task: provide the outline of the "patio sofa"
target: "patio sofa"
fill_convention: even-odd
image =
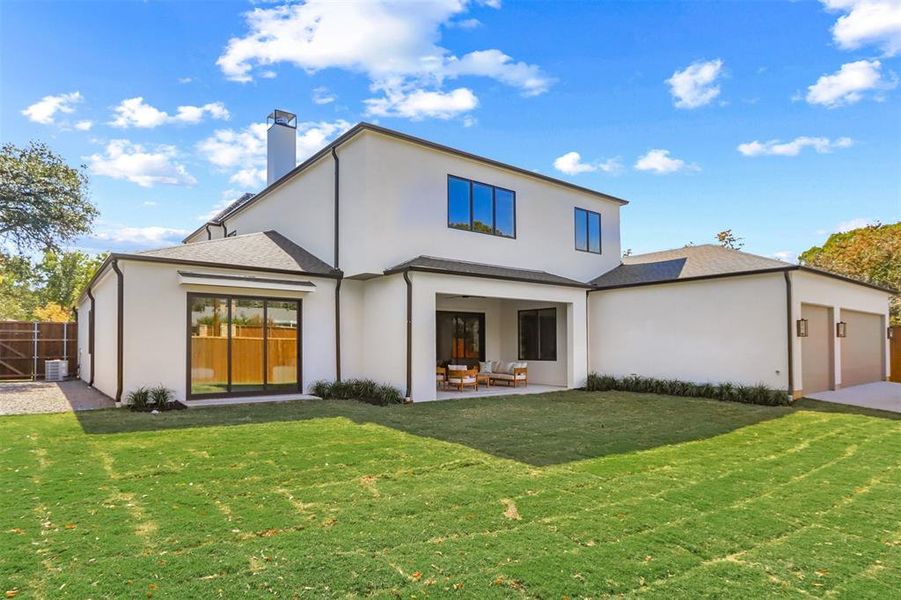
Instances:
[[[487,373],[491,384],[502,384],[515,387],[520,384],[528,386],[528,367],[527,362],[488,361],[480,363],[480,373],[484,374]]]

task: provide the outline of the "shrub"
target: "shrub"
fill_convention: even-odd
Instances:
[[[129,392],[126,397],[127,403],[136,409],[142,409],[146,407],[150,400],[150,392],[146,387],[141,386]]]
[[[783,390],[772,389],[762,384],[752,386],[738,385],[726,382],[718,384],[705,383],[701,384],[673,379],[667,380],[644,377],[634,374],[619,378],[613,376],[589,373],[585,390],[592,391],[610,391],[610,390],[660,394],[684,397],[698,397],[752,404],[773,406],[790,404],[789,394]]]
[[[403,403],[404,399],[403,394],[396,388],[390,385],[382,384],[366,379],[352,379],[341,381],[316,381],[311,388],[312,394],[327,399],[356,400],[375,405],[386,405]]]
[[[174,397],[174,392],[166,387],[159,385],[148,390],[149,400],[149,404],[154,405],[157,410],[164,410]]]

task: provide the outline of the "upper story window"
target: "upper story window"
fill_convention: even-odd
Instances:
[[[575,208],[575,249],[580,251],[601,254],[601,215],[596,212],[590,211],[580,208]]]
[[[448,227],[512,238],[516,238],[516,219],[515,192],[502,188],[454,176],[448,175]]]

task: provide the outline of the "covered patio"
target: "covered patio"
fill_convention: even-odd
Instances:
[[[437,391],[437,400],[445,400],[465,398],[500,397],[514,395],[528,395],[562,391],[567,389],[566,386],[538,384],[529,384],[525,386],[513,387],[499,385],[479,386],[478,390],[469,388],[463,391],[441,389]]]

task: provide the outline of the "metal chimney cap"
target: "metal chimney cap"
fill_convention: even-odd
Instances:
[[[267,123],[270,127],[276,124],[296,129],[297,123],[295,114],[290,112],[278,109],[274,109],[267,117]]]

